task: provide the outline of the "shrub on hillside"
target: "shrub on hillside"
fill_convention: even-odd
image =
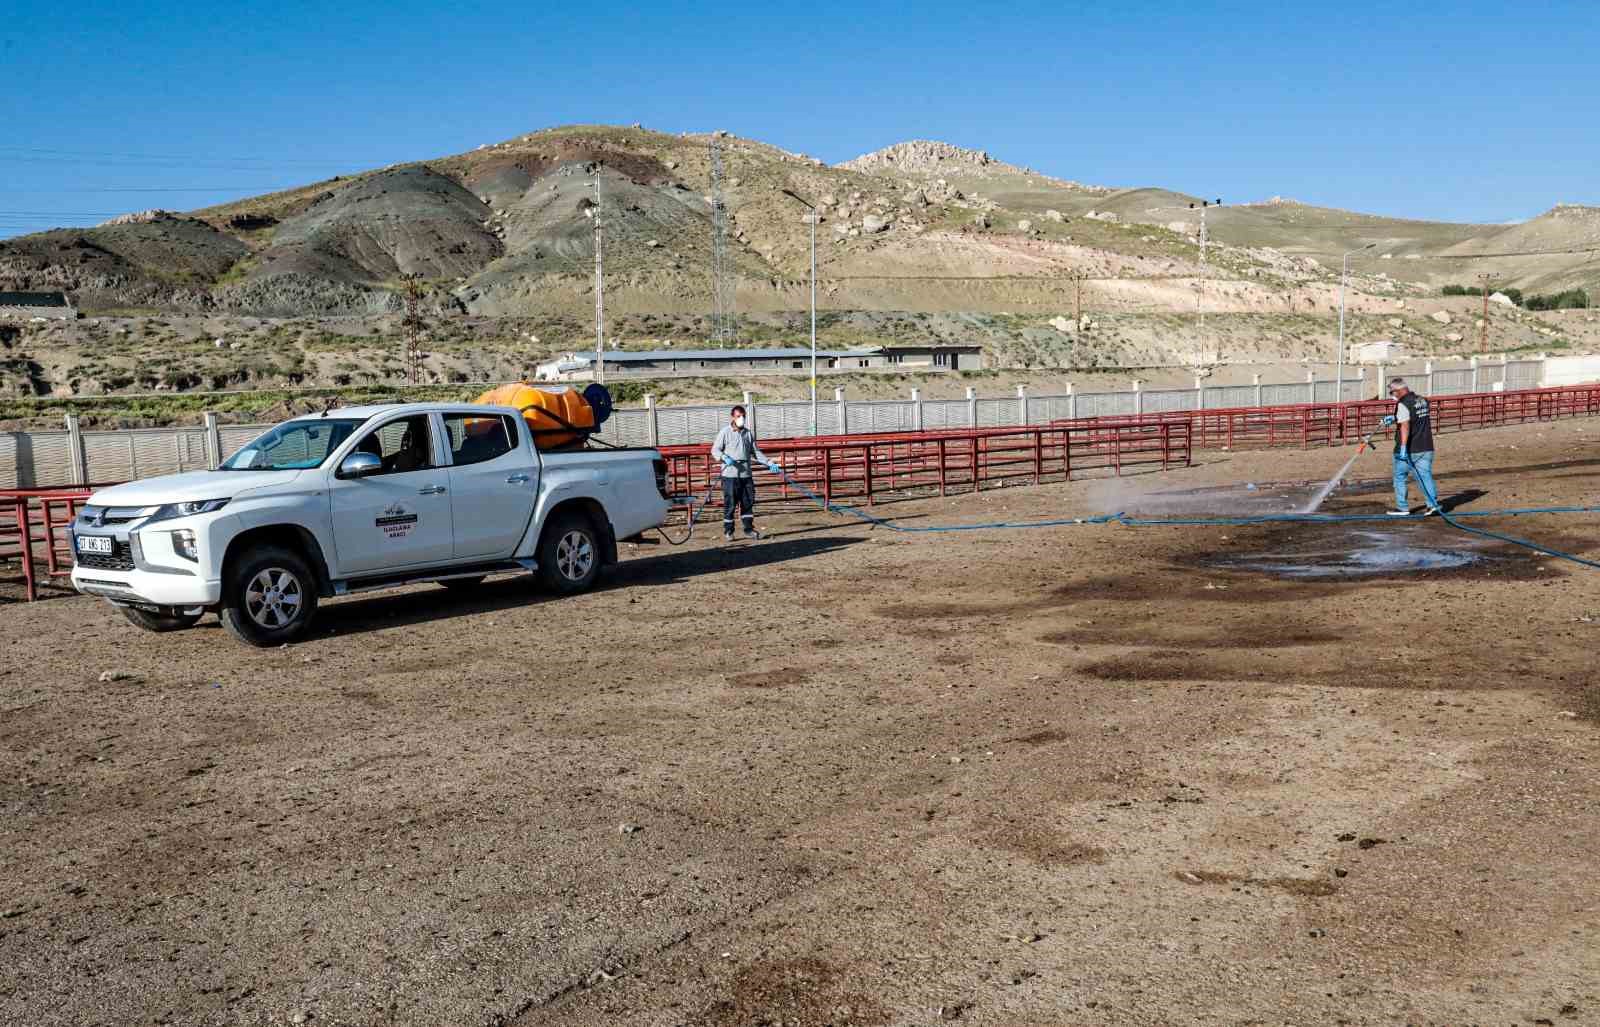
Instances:
[[[1529,296],[1526,300],[1526,309],[1533,310],[1583,309],[1589,307],[1589,298],[1585,289],[1575,288],[1554,294]]]

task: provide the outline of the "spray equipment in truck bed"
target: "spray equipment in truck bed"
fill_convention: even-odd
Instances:
[[[535,387],[523,381],[498,387],[478,397],[478,404],[506,406],[518,409],[526,421],[537,447],[542,450],[553,450],[582,444],[601,427],[613,411],[609,391],[600,383],[591,383],[581,393],[567,386]]]

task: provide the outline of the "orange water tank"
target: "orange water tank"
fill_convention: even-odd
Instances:
[[[536,446],[541,449],[554,449],[584,440],[597,429],[595,412],[582,393],[566,386],[535,387],[525,382],[517,382],[498,387],[483,394],[475,401],[480,404],[506,406],[519,409],[530,427]]]

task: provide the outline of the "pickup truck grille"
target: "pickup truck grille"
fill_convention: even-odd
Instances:
[[[134,565],[130,542],[119,540],[114,543],[114,552],[109,554],[76,553],[76,562],[78,566],[97,570],[120,571],[133,571]]]

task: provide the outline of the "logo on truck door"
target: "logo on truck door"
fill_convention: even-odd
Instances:
[[[408,511],[401,503],[396,503],[384,510],[375,520],[375,524],[387,539],[399,539],[408,536],[419,519],[418,514]]]

